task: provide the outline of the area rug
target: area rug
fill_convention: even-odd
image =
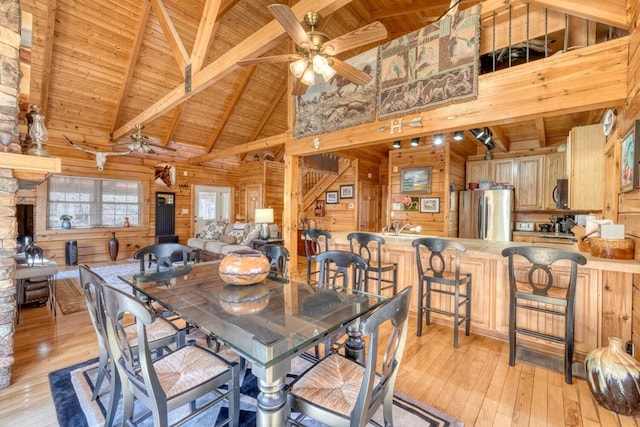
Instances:
[[[56,300],[60,309],[63,314],[68,314],[80,311],[86,310],[86,305],[85,298],[80,285],[78,269],[74,269],[58,273],[56,277],[57,281],[56,286]],[[131,288],[119,279],[117,275],[130,276],[140,271],[140,265],[138,261],[133,263],[123,264],[102,267],[98,267],[91,269],[98,274],[109,284],[129,292]]]
[[[108,380],[105,380],[96,401],[90,401],[97,372],[97,358],[89,361],[49,373],[49,382],[60,427],[85,427],[102,426],[109,401],[109,389]],[[463,427],[463,423],[422,403],[396,393],[394,397],[394,425],[406,426]],[[255,414],[256,398],[258,392],[257,379],[249,370],[243,381],[241,389],[240,420],[240,427],[256,426]],[[226,415],[226,408],[221,403],[183,425],[190,427],[215,424],[219,416],[223,419]],[[294,378],[296,373],[302,372],[312,362],[308,357],[301,356],[294,359],[292,366],[293,373],[288,376],[289,380]],[[369,425],[376,426],[382,425],[381,410]],[[119,404],[114,425],[121,425],[121,407]],[[179,408],[170,414],[170,422],[174,418],[179,418],[183,409]],[[320,427],[324,424],[310,420],[305,420],[305,425]],[[136,402],[135,414],[142,414],[144,409]],[[147,426],[153,423],[147,418],[139,425]]]

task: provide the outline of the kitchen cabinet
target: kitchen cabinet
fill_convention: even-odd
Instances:
[[[547,210],[557,209],[553,197],[553,193],[558,179],[566,177],[565,172],[565,152],[554,152],[556,153],[546,154],[544,162],[544,182],[543,186],[544,208]]]
[[[514,158],[507,158],[505,159],[484,160],[472,161],[468,161],[466,165],[467,180],[467,184],[470,182],[478,182],[481,180],[490,180],[496,183],[501,183],[514,184]]]
[[[543,174],[544,156],[529,156],[515,159],[515,211],[534,211],[543,209]]]
[[[567,140],[566,162],[567,174],[569,181],[569,209],[574,210],[602,211],[604,201],[604,150],[606,139],[603,133],[601,124],[574,127],[571,131]]]

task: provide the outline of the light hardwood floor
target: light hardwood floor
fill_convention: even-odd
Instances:
[[[585,381],[577,378],[572,386],[564,383],[563,374],[518,361],[515,367],[508,366],[508,349],[506,343],[472,334],[469,338],[461,334],[459,350],[452,347],[452,329],[444,326],[428,326],[422,337],[415,337],[416,319],[411,317],[405,353],[395,390],[424,402],[461,420],[468,426],[639,426],[636,418],[619,416],[597,405],[593,399]],[[49,372],[97,357],[97,346],[94,332],[86,311],[54,317],[48,307],[27,307],[22,310],[20,324],[16,326],[14,363],[11,386],[0,390],[0,427],[58,426],[47,376]]]

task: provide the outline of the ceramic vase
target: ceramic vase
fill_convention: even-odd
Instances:
[[[631,415],[640,408],[640,363],[624,351],[622,339],[614,337],[609,337],[609,346],[596,349],[590,352],[585,359],[585,365],[588,383],[591,391],[596,401],[607,409],[622,415]]]
[[[115,235],[115,232],[112,232],[112,236],[110,240],[109,241],[109,254],[111,261],[116,261],[118,255],[119,247],[119,242]]]
[[[269,261],[265,255],[259,251],[250,249],[245,249],[232,252],[226,255],[219,264],[219,274],[222,280],[229,284],[240,285],[246,285],[255,284],[263,281],[267,276],[270,270]]]

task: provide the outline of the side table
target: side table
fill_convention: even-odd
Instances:
[[[266,244],[272,244],[283,245],[284,241],[284,239],[275,238],[273,239],[255,239],[251,241],[251,245],[253,249],[256,249]]]
[[[14,278],[17,286],[16,293],[17,306],[16,323],[19,323],[19,318],[21,306],[25,303],[25,282],[31,279],[42,277],[46,281],[49,292],[49,302],[54,315],[57,315],[55,304],[56,278],[58,271],[58,266],[55,262],[43,259],[42,263],[36,263],[29,265],[20,262],[23,261],[16,255],[17,266],[14,274]]]

